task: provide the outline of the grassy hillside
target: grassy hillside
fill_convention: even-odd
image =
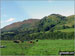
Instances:
[[[27,28],[33,28],[35,25],[39,20],[40,19],[27,19],[29,20],[25,20],[20,22],[11,23],[13,24],[8,25],[1,29],[3,31],[11,31],[14,30],[12,31],[19,30]]]
[[[71,28],[67,29],[57,30],[54,32],[58,31],[65,32],[74,32],[75,28]]]
[[[26,20],[19,22],[14,23],[6,26],[3,28],[2,27],[2,31],[6,31],[15,30],[13,31],[18,30],[22,30],[26,28],[30,29],[31,28],[35,28],[36,26],[38,32],[39,31],[48,31],[52,29],[54,30],[55,29],[62,29],[72,27],[74,26],[74,21],[75,23],[74,18],[75,15],[68,16],[68,17],[60,15],[61,14],[52,14],[47,16],[46,16],[41,19],[42,20],[36,19],[32,19]]]
[[[70,28],[74,28],[74,24],[75,20],[74,19],[75,15],[72,15],[67,17],[66,16],[65,20],[63,20],[52,29],[57,30],[64,29],[68,28],[66,29]]]
[[[74,30],[70,28],[74,28],[74,17],[75,15],[68,16],[68,17],[60,15],[61,14],[52,14],[47,16],[46,16],[39,20],[37,19],[33,19],[25,20],[19,23],[14,23],[3,28],[3,30],[4,30],[8,31],[8,32],[3,31],[1,35],[2,37],[1,38],[2,40],[6,39],[10,39],[11,41],[11,38],[14,39],[30,40],[31,39],[37,39],[37,38],[41,39],[45,38],[43,39],[47,39],[49,35],[49,39],[59,39],[57,38],[62,37],[60,38],[67,39],[73,39]],[[63,37],[58,34],[60,32],[55,33],[53,32],[55,31],[61,31],[60,34],[60,35],[65,34],[63,35],[66,37]],[[53,34],[58,36],[59,37],[55,37],[53,35]],[[9,32],[13,32],[14,33],[7,33]],[[43,32],[43,34],[41,33],[39,32]],[[66,33],[63,33],[64,31]],[[30,35],[31,33],[32,35],[33,36]],[[36,33],[38,34],[33,34]],[[45,37],[43,36],[46,35]],[[12,30],[10,31],[8,30]],[[53,36],[52,38],[51,36],[52,36]],[[70,33],[67,33],[68,32]]]
[[[56,28],[54,27],[56,26],[62,22],[62,21],[67,20],[65,18],[67,17],[57,14],[52,14],[50,15],[45,17],[41,19],[38,25],[38,29],[41,31],[48,31],[52,29],[52,28]]]

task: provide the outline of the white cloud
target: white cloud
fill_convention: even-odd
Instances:
[[[6,24],[7,26],[9,22],[10,25],[11,22],[15,20],[15,18],[10,18],[7,20],[0,20],[1,28],[3,28]]]
[[[15,20],[15,18],[11,18],[5,21],[6,22],[10,22]]]
[[[1,20],[0,23],[7,23],[15,20],[15,18],[10,18],[7,20]]]

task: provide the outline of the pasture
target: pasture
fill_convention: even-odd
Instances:
[[[5,45],[7,47],[5,48],[0,48],[1,51],[1,55],[41,55],[39,56],[46,55],[58,55],[58,54],[60,50],[63,51],[75,51],[74,48],[74,40],[39,40],[38,42],[32,43],[27,42],[29,41],[24,41],[24,43],[15,43],[12,41],[6,41],[2,40],[1,43],[1,45]]]

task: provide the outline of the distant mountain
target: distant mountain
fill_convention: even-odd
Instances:
[[[50,30],[51,31],[60,29],[73,28],[74,26],[74,21],[75,23],[74,18],[75,15],[68,16],[68,17],[60,15],[61,14],[52,14],[47,16],[46,16],[41,19],[42,20],[36,19],[30,19],[19,22],[14,23],[6,26],[3,28],[2,27],[2,31],[6,31],[15,30],[19,30],[20,32],[20,30],[24,31],[26,28],[26,30],[29,29],[33,29],[35,31],[39,31],[37,32],[44,31],[49,31]]]
[[[15,30],[22,28],[30,28],[35,26],[35,24],[40,20],[38,19],[27,19],[29,20],[25,20],[20,22],[16,22],[6,26],[3,28],[2,27],[2,31],[6,31]]]
[[[74,19],[75,15],[67,16],[68,17],[64,16],[63,16],[59,14],[53,14],[46,16],[39,20],[40,19],[30,19],[19,22],[18,22],[8,25],[1,29],[1,34],[2,38],[0,38],[4,40],[5,39],[9,40],[8,39],[10,40],[15,39],[27,40],[34,39],[38,39],[36,38],[40,39],[44,39],[45,36],[45,39],[50,38],[50,39],[55,38],[56,40],[57,37],[56,36],[52,37],[49,37],[53,34],[54,34],[58,36],[60,38],[62,38],[63,35],[61,34],[65,34],[65,37],[63,38],[67,38],[67,34],[69,38],[73,38],[74,37],[73,33],[74,35],[74,27],[75,23],[74,25],[75,20]],[[67,33],[68,32],[70,33]],[[70,36],[72,37],[69,37]]]

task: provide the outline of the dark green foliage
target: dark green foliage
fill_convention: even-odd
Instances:
[[[68,32],[61,32],[57,31],[59,32],[50,32],[46,33],[42,32],[40,35],[40,33],[36,33],[32,34],[34,36],[30,36],[31,38],[34,37],[35,40],[36,38],[39,39],[74,39],[74,32],[66,33]]]

